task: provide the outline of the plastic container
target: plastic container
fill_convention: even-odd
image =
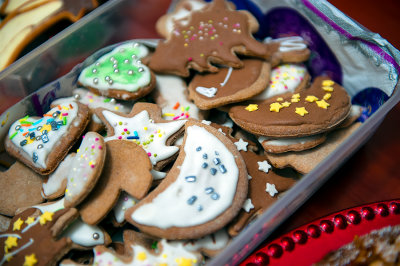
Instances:
[[[400,52],[377,34],[370,32],[349,18],[325,1],[286,1],[270,0],[261,5],[249,1],[237,0],[237,8],[247,7],[254,14],[261,24],[261,30],[256,37],[263,38],[270,36],[274,38],[289,35],[300,35],[309,42],[312,55],[308,67],[313,76],[326,73],[346,88],[356,103],[365,105],[367,111],[364,115],[365,120],[362,126],[312,171],[306,175],[260,217],[238,235],[225,250],[208,263],[211,265],[237,264],[254,250],[275,228],[287,218],[327,181],[332,174],[336,170],[357,150],[367,141],[383,120],[385,116],[400,100],[398,77]],[[0,74],[0,92],[4,95],[28,96],[10,108],[0,116],[1,128],[0,127],[1,151],[9,127],[15,120],[26,115],[40,115],[48,110],[50,102],[56,98],[70,95],[78,74],[84,65],[91,63],[94,59],[112,48],[99,49],[109,44],[136,38],[142,38],[152,34],[148,32],[140,34],[130,30],[139,22],[129,14],[142,1],[116,0],[107,2],[79,21],[13,64]],[[156,46],[157,40],[145,40],[146,45]],[[83,64],[78,64],[69,72],[71,67],[89,57]],[[67,72],[64,76],[58,77]]]

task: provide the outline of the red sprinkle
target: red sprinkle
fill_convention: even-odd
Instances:
[[[70,103],[69,105],[72,110],[73,108],[73,107]]]
[[[28,135],[28,132],[26,132],[21,135],[26,136],[27,133]]]
[[[174,106],[173,109],[175,110],[179,108],[180,104],[178,101]]]
[[[62,116],[68,116],[68,113],[62,113]]]
[[[57,106],[59,110],[62,110],[61,106],[59,105]]]

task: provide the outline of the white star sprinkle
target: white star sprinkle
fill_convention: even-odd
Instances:
[[[258,170],[262,171],[266,173],[270,172],[269,171],[270,168],[271,170],[271,165],[265,160],[262,162],[257,162],[259,167]]]
[[[255,207],[254,206],[252,203],[250,198],[249,198],[243,203],[245,204],[241,207],[247,212],[248,212]]]
[[[252,178],[252,176],[248,175],[248,180],[251,180]]]
[[[269,193],[270,196],[273,197],[274,197],[274,195],[278,193],[274,184],[266,183],[266,192]]]
[[[248,142],[243,141],[242,137],[241,139],[240,137],[239,141],[238,141],[234,143],[236,146],[238,150],[238,151],[243,150],[243,151],[247,151],[247,148]]]

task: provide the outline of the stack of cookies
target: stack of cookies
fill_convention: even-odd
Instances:
[[[52,265],[59,263],[66,265],[92,264],[97,265],[200,265],[219,253],[237,235],[295,184],[301,175],[308,172],[337,146],[340,141],[356,128],[354,123],[361,110],[352,106],[346,90],[327,76],[310,77],[305,64],[310,55],[306,42],[298,36],[258,41],[251,35],[258,30],[257,20],[247,11],[237,11],[232,4],[219,0],[209,3],[198,0],[182,0],[174,11],[160,18],[156,28],[166,40],[160,42],[155,50],[135,41],[124,42],[83,69],[79,75],[73,95],[53,101],[50,110],[41,117],[24,116],[13,123],[5,140],[6,153],[18,160],[0,178],[4,193],[0,194],[2,227],[0,235],[0,264]],[[306,156],[319,159],[307,162]]]

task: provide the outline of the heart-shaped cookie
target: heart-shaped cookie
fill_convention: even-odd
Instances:
[[[280,137],[300,137],[318,134],[332,129],[338,125],[349,115],[351,106],[350,98],[345,89],[327,77],[321,76],[316,78],[310,88],[297,93],[290,93],[279,96],[263,101],[249,101],[233,107],[229,109],[229,115],[234,122],[244,129],[254,134],[263,136],[279,138]]]
[[[27,116],[16,121],[11,125],[5,142],[5,146],[8,153],[30,167],[39,174],[46,175],[54,171],[60,162],[67,154],[69,150],[83,132],[88,122],[89,112],[88,106],[72,101],[61,104],[53,108],[39,119]]]

